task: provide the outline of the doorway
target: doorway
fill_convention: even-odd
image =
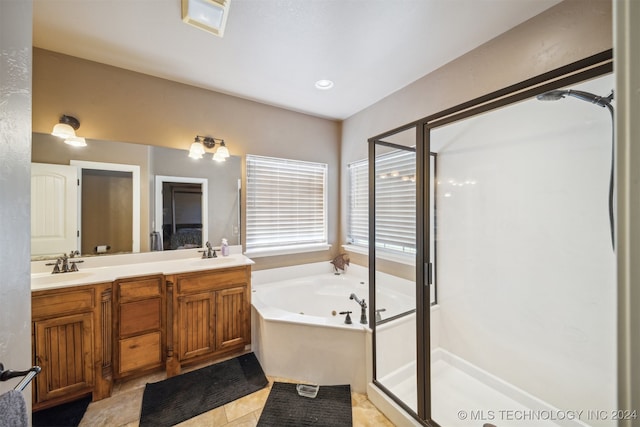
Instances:
[[[208,238],[208,180],[204,178],[165,176],[157,175],[156,179],[155,204],[155,231],[157,235],[162,236],[162,250],[172,250],[202,247]]]

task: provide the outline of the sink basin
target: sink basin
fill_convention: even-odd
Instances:
[[[219,256],[215,258],[202,258],[196,259],[190,262],[190,265],[197,266],[208,266],[206,265],[216,266],[229,264],[238,262],[235,258],[227,257],[223,257]]]
[[[89,272],[83,272],[74,272],[54,274],[48,274],[42,275],[32,276],[31,281],[32,286],[56,284],[60,283],[81,281],[90,277],[93,274]]]

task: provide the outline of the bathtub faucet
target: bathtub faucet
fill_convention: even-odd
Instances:
[[[368,324],[366,315],[367,305],[365,301],[365,299],[359,299],[353,292],[350,296],[350,300],[355,300],[361,307],[361,314],[360,323],[363,324]]]

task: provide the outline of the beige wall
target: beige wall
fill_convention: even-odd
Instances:
[[[132,217],[133,205],[132,201],[133,191],[133,182],[131,173],[85,170],[82,175],[82,215],[81,254],[94,254],[96,246],[103,245],[109,246],[109,253],[126,253],[132,251],[132,237],[133,224]]]
[[[640,335],[640,311],[637,304],[640,299],[640,264],[638,260],[640,253],[640,227],[637,219],[640,215],[640,147],[638,143],[640,139],[640,57],[640,3],[636,0],[616,0],[614,8],[615,38],[615,50],[614,67],[616,74],[616,121],[615,125],[617,161],[617,229],[618,313],[618,408],[625,410],[637,410],[640,406]],[[630,417],[618,422],[619,427],[630,427],[638,425],[638,421]]]
[[[232,155],[254,154],[328,163],[329,167],[328,197],[329,215],[329,243],[335,244],[333,250],[304,255],[257,259],[257,267],[295,264],[300,262],[328,260],[337,251],[339,215],[339,167],[340,123],[186,85],[40,49],[33,48],[33,132],[48,133],[62,114],[74,115],[82,122],[77,134],[89,138],[188,149],[196,134],[224,138]]]
[[[34,49],[33,92],[33,128],[35,132],[48,132],[61,114],[75,115],[81,122],[80,135],[87,137],[187,149],[195,134],[206,134],[225,139],[234,155],[256,154],[329,163],[329,237],[334,249],[329,253],[317,253],[257,260],[259,268],[329,259],[346,239],[347,179],[340,178],[348,163],[367,157],[367,138],[382,132],[602,51],[612,47],[611,0],[567,0],[437,70],[340,123],[282,109],[39,49]],[[352,261],[366,265],[366,257],[352,254]],[[408,46],[403,48],[421,50],[425,46]]]
[[[367,139],[381,133],[516,83],[606,50],[612,48],[612,13],[610,0],[567,0],[529,20],[422,78],[345,120],[343,124],[341,151],[341,170],[346,170],[348,164],[367,157]],[[346,217],[348,180],[346,176],[341,183],[341,243],[346,241]],[[351,254],[352,261],[366,266],[367,260],[363,255]],[[422,51],[428,50],[428,44],[402,47]]]

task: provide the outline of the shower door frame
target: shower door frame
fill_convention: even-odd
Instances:
[[[441,426],[431,418],[430,361],[430,305],[428,280],[430,276],[430,200],[428,191],[431,187],[430,176],[431,130],[442,126],[515,103],[555,89],[575,84],[613,72],[613,50],[610,49],[597,54],[493,92],[369,138],[369,282],[369,326],[372,331],[372,383],[420,423],[426,426]],[[417,413],[376,379],[376,335],[375,314],[375,274],[376,270],[375,227],[375,145],[393,145],[383,141],[383,139],[414,128],[416,132],[416,272],[416,302],[423,301],[416,304],[416,360],[425,363],[417,363]]]

